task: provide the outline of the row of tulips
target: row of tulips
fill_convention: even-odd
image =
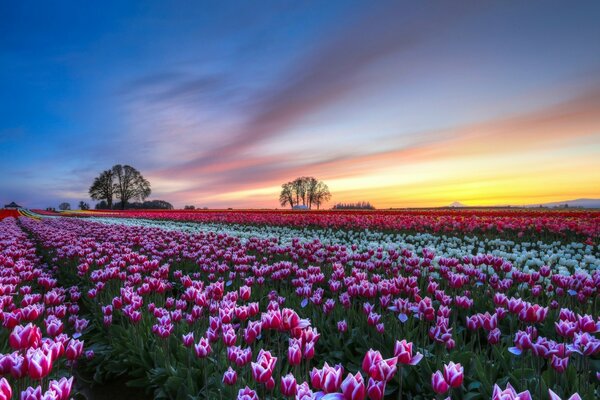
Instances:
[[[474,210],[428,209],[424,210],[381,211],[273,211],[245,210],[169,210],[89,211],[85,213],[76,212],[75,216],[117,217],[155,219],[174,221],[188,221],[204,223],[213,222],[239,225],[243,224],[277,226],[310,227],[341,229],[376,230],[466,234],[470,233],[498,235],[521,236],[544,238],[565,238],[574,236],[592,243],[600,237],[600,212],[587,210],[560,211],[554,210],[518,209],[482,209]]]
[[[59,285],[51,268],[42,264],[36,253],[35,246],[17,224],[15,218],[5,218],[0,223],[0,400],[19,398],[23,400],[69,400],[73,381],[71,370],[83,352],[83,342],[78,339],[88,322],[79,316],[79,307],[77,302],[81,294],[76,287],[66,288]]]
[[[534,398],[545,399],[552,394],[568,398],[576,392],[587,399],[597,397],[600,345],[597,301],[600,282],[598,267],[558,273],[554,264],[524,271],[498,256],[483,254],[446,257],[424,247],[418,254],[409,249],[380,247],[368,249],[299,238],[283,244],[276,238],[250,238],[246,240],[215,232],[192,234],[146,227],[110,225],[75,219],[61,218],[44,221],[24,220],[19,221],[37,242],[46,261],[58,266],[58,277],[64,282],[72,282],[84,293],[82,307],[92,320],[85,336],[97,356],[81,366],[95,372],[98,381],[126,373],[133,384],[152,389],[154,398],[312,398],[377,399],[393,396],[420,399],[449,395],[453,398],[517,398],[517,390]]]
[[[377,257],[386,258],[388,254],[377,251],[380,247],[384,249],[407,250],[419,254],[428,249],[447,258],[461,258],[466,254],[474,255],[483,254],[496,257],[511,263],[521,271],[528,273],[539,269],[545,265],[552,265],[556,273],[568,275],[580,270],[593,272],[600,263],[596,246],[588,244],[568,241],[543,242],[539,241],[518,241],[494,237],[437,235],[426,233],[415,233],[374,231],[366,230],[361,231],[322,229],[302,229],[278,226],[229,225],[220,223],[196,223],[128,218],[91,217],[87,220],[109,224],[115,224],[128,226],[153,227],[171,231],[178,231],[192,234],[218,232],[237,237],[244,241],[258,238],[265,240],[276,238],[280,245],[290,245],[297,241],[311,241],[316,239],[325,246],[346,246],[351,242],[350,249],[355,252],[364,252],[369,251],[377,252]],[[482,257],[476,257],[473,262],[477,264]]]

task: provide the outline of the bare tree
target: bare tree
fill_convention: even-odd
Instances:
[[[300,177],[292,181],[282,185],[279,201],[282,206],[289,204],[292,208],[296,205],[302,204],[310,209],[315,205],[319,208],[324,203],[331,199],[331,195],[327,186],[327,185],[313,177]]]
[[[294,205],[294,195],[293,184],[292,182],[288,182],[283,184],[282,185],[282,192],[281,190],[279,201],[281,206],[285,207],[288,203],[292,209]]]
[[[115,192],[114,175],[113,170],[109,169],[102,172],[99,176],[95,178],[93,183],[89,190],[89,194],[91,199],[99,201],[105,200],[109,209],[112,209],[113,201],[113,197]]]
[[[331,194],[327,185],[321,181],[319,181],[315,189],[313,203],[317,205],[317,209],[320,209],[320,207],[323,203],[327,202],[332,198]]]
[[[115,183],[115,190],[116,196],[120,201],[121,205],[121,209],[125,209],[127,202],[133,199],[142,201],[150,195],[151,191],[149,180],[146,180],[138,170],[128,165],[119,165],[113,166],[112,170],[114,175]]]

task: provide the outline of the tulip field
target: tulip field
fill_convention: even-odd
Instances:
[[[145,399],[301,399],[379,400],[384,399],[522,399],[599,399],[600,391],[600,212],[577,210],[410,210],[406,211],[296,211],[102,211],[8,215],[0,223],[0,399],[57,400],[85,398],[81,389],[123,380]]]

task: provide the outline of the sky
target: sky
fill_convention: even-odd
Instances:
[[[412,1],[145,1],[120,1],[0,2],[0,205],[13,201],[31,208],[57,207],[60,202],[90,201],[87,191],[95,176],[117,163],[135,166],[152,184],[152,199],[164,199],[179,207],[189,204],[199,207],[277,208],[281,183],[309,174],[327,183],[333,196],[330,205],[339,202],[369,201],[378,208],[444,206],[456,201],[469,205],[530,204],[600,196],[600,2]]]

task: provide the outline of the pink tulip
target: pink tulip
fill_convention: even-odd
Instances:
[[[27,387],[27,389],[26,390],[21,392],[20,400],[41,400],[42,398],[42,390],[41,386],[37,386],[35,389],[31,387]]]
[[[510,383],[507,383],[506,389],[503,390],[495,383],[492,396],[492,400],[533,400],[528,390],[519,393],[512,387]]]
[[[261,349],[257,358],[257,362],[252,362],[251,367],[252,375],[254,380],[259,383],[267,383],[272,376],[274,368],[277,358],[272,356],[270,352]]]
[[[298,339],[290,338],[290,343],[288,349],[288,363],[292,366],[300,365],[302,358],[302,354],[301,343]]]
[[[10,385],[6,379],[4,378],[0,378],[0,400],[11,400],[12,396],[12,390]]]
[[[68,378],[64,377],[59,380],[51,380],[49,384],[49,389],[55,392],[57,396],[57,400],[67,400],[70,398],[70,394],[72,389],[73,381],[73,377]]]
[[[32,379],[37,380],[41,379],[49,374],[52,368],[52,356],[50,353],[46,354],[43,350],[39,349],[29,349],[26,355],[28,370],[28,374]]]
[[[187,334],[182,335],[182,340],[185,347],[192,347],[194,344],[194,333],[192,332],[190,332]]]
[[[384,359],[379,361],[371,367],[369,374],[372,378],[378,381],[382,381],[389,382],[394,376],[397,370],[397,366],[398,362],[396,356],[388,359]]]
[[[237,400],[259,400],[258,396],[255,391],[251,390],[247,385],[244,389],[240,389],[237,396]]]
[[[201,337],[197,345],[196,343],[194,346],[194,350],[195,350],[196,357],[201,358],[206,358],[212,351],[212,349],[208,340],[204,337]]]
[[[450,387],[444,378],[444,377],[441,371],[436,371],[432,376],[432,387],[435,393],[440,394],[444,394],[448,391]]]
[[[341,365],[337,365],[332,367],[325,363],[321,371],[321,376],[320,389],[325,393],[333,393],[338,391],[341,385],[343,376],[344,369]]]
[[[398,363],[402,364],[411,365],[417,365],[424,356],[420,353],[417,352],[413,357],[412,344],[403,340],[401,341],[396,341],[394,348],[394,356],[397,357]]]
[[[349,373],[346,378],[341,384],[341,388],[344,400],[364,400],[366,395],[366,390],[363,378],[360,373],[353,375]]]
[[[457,388],[462,384],[464,376],[464,370],[460,363],[455,364],[452,360],[449,364],[444,366],[443,376],[447,383],[453,388]]]
[[[367,372],[365,373],[370,373],[371,369],[380,361],[384,359],[383,358],[380,352],[372,349],[369,349],[365,355],[363,359],[362,366],[363,371]]]
[[[83,351],[83,347],[84,343],[83,342],[76,339],[71,339],[65,349],[65,356],[67,359],[72,361],[77,359],[82,356]]]
[[[374,378],[369,378],[367,389],[367,395],[370,400],[382,400],[384,396],[385,389],[386,383],[385,381],[379,381],[372,379]]]
[[[560,396],[559,396],[554,392],[550,389],[548,389],[550,398],[550,400],[562,400]],[[582,400],[579,394],[577,393],[575,393],[569,397],[568,400]]]
[[[36,326],[30,323],[23,327],[24,326],[16,325],[9,336],[9,343],[12,348],[16,350],[30,348],[36,348],[39,346],[41,338],[41,330]]]
[[[227,385],[233,385],[236,383],[237,379],[237,372],[230,367],[225,371],[225,372],[222,379],[222,382]]]
[[[281,381],[280,383],[282,396],[291,397],[296,395],[297,391],[297,383],[295,378],[292,373],[288,373],[287,375],[281,377]]]

